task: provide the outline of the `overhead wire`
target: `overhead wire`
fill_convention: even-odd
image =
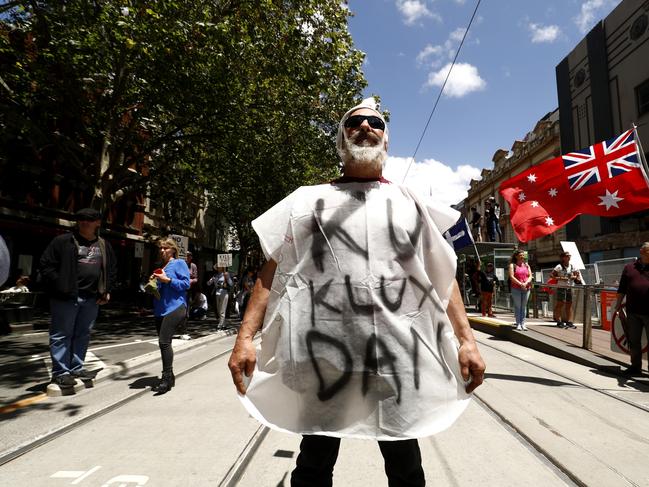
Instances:
[[[478,10],[481,0],[477,0],[476,5],[466,28],[463,36],[454,57],[445,79],[441,87],[432,109],[415,149],[405,173],[402,182],[402,184],[405,180],[422,142],[427,131],[428,127],[437,107],[454,66],[455,66],[457,60],[462,47]]]

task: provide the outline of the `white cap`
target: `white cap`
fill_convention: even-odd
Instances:
[[[355,111],[364,108],[373,110],[382,121],[386,123],[384,133],[383,139],[386,144],[388,141],[388,126],[379,110],[380,106],[374,97],[370,97],[363,100],[361,103],[347,111],[343,116],[339,124],[337,135],[336,146],[339,155],[342,159],[343,155],[344,129],[344,124],[351,114]]]

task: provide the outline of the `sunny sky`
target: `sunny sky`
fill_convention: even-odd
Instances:
[[[478,179],[481,169],[492,167],[491,158],[497,149],[510,149],[515,139],[522,139],[544,115],[558,107],[555,76],[555,67],[598,21],[606,17],[621,1],[614,0],[482,0],[476,16],[412,167],[406,182],[434,195],[443,203],[452,204],[464,199],[471,178]],[[363,71],[369,83],[365,95],[380,94],[383,109],[390,110],[390,158],[385,171],[389,179],[399,183],[418,141],[476,4],[478,0],[349,0],[349,8],[354,14],[349,23],[356,47],[367,54]]]

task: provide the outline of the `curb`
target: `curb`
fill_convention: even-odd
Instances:
[[[58,397],[62,396],[73,395],[84,389],[93,388],[95,384],[104,382],[110,379],[119,379],[126,375],[128,372],[156,361],[160,360],[160,352],[156,350],[133,358],[122,361],[99,370],[94,379],[83,381],[77,379],[75,386],[68,388],[61,389],[58,385],[52,383],[48,384],[46,393],[48,397]],[[184,352],[211,342],[215,340],[234,333],[229,330],[221,330],[212,334],[195,339],[185,341],[181,344],[174,346],[174,354],[180,354]]]
[[[522,346],[553,356],[616,375],[620,374],[620,363],[598,355],[591,351],[571,345],[533,330],[522,332],[516,331],[513,325],[498,319],[468,316],[469,322],[472,328],[499,338],[505,339]]]

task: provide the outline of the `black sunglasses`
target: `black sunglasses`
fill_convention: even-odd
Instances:
[[[353,115],[346,120],[344,124],[345,128],[357,128],[366,120],[371,128],[384,131],[385,127],[385,124],[382,119],[376,116],[358,115]]]

